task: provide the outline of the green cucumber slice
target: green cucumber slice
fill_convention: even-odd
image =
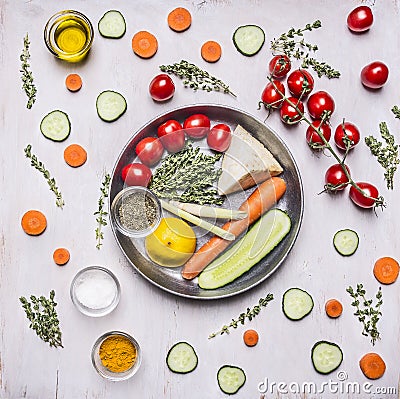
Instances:
[[[107,90],[99,94],[96,101],[96,107],[98,115],[102,120],[108,122],[112,122],[116,120],[122,116],[125,112],[127,108],[127,104],[125,98],[119,93],[111,90]]]
[[[233,281],[249,270],[276,247],[290,231],[291,223],[289,216],[280,209],[272,209],[263,216],[246,234],[246,235],[215,260],[207,266],[199,276],[198,281],[199,286],[204,289],[215,289],[223,286]]]
[[[184,374],[189,373],[194,370],[197,366],[198,362],[198,358],[196,353],[193,347],[189,343],[185,342],[179,342],[172,346],[168,353],[166,358],[166,362],[168,367],[172,372],[177,373]]]
[[[218,384],[221,390],[225,393],[231,395],[237,393],[241,387],[245,384],[246,378],[244,371],[240,368],[236,366],[228,365],[224,365],[218,370],[217,377]]]
[[[261,49],[265,41],[265,34],[262,28],[256,25],[245,25],[237,28],[233,35],[233,41],[236,48],[240,53],[246,56],[252,56],[258,53]]]
[[[328,374],[337,369],[341,364],[343,359],[343,355],[342,351],[338,345],[334,343],[326,341],[318,341],[313,347],[311,353],[311,357],[313,365],[316,371],[321,374]]]
[[[47,114],[42,120],[40,124],[40,130],[43,135],[47,138],[53,141],[57,142],[61,142],[65,140],[69,136],[71,129],[71,124],[67,114],[65,112],[58,110],[54,110]]]
[[[125,35],[126,29],[126,25],[125,20],[123,16],[119,11],[115,10],[109,10],[101,18],[98,23],[98,29],[101,35],[102,36],[107,38],[118,39]]]
[[[283,312],[288,319],[293,320],[300,320],[306,316],[312,311],[314,304],[312,297],[305,291],[299,288],[290,288],[284,293],[282,301],[282,306]]]
[[[350,256],[354,254],[358,248],[359,240],[358,234],[354,230],[348,229],[343,229],[336,232],[333,238],[333,244],[338,253],[344,256]]]

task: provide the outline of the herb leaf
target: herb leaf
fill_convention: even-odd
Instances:
[[[22,75],[21,77],[22,81],[22,88],[25,92],[27,97],[28,97],[28,101],[26,107],[31,110],[33,104],[36,100],[36,96],[37,90],[33,82],[33,77],[32,73],[29,68],[30,68],[29,60],[30,58],[29,48],[30,44],[28,34],[28,32],[24,38],[24,47],[20,56],[21,65],[21,69],[20,71]]]
[[[97,245],[96,243],[96,248],[100,250],[102,243],[103,238],[104,240],[104,235],[102,231],[102,227],[107,225],[107,222],[105,218],[108,214],[103,208],[104,206],[105,200],[108,196],[109,187],[111,179],[110,175],[108,173],[104,175],[104,179],[102,182],[100,190],[101,194],[98,203],[98,210],[94,214],[96,217],[97,227],[95,230]]]

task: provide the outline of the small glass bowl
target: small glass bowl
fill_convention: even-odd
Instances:
[[[120,381],[125,380],[133,376],[138,370],[140,366],[141,362],[142,355],[140,346],[136,340],[130,335],[124,332],[118,331],[111,331],[104,334],[98,338],[94,344],[92,349],[91,356],[92,363],[95,369],[99,375],[106,379],[114,381]],[[136,359],[131,368],[124,372],[113,372],[103,366],[100,358],[99,351],[100,347],[104,340],[115,335],[122,336],[130,340],[136,349]]]
[[[111,205],[111,219],[113,223],[120,232],[125,235],[132,238],[137,238],[144,237],[150,234],[157,228],[160,223],[162,215],[162,209],[160,201],[154,193],[145,187],[139,186],[130,186],[120,191],[115,197]],[[141,193],[148,197],[153,201],[155,205],[155,209],[156,213],[154,222],[145,229],[139,230],[132,229],[124,225],[121,220],[119,211],[121,206],[125,205],[129,196],[137,193]]]
[[[81,270],[76,274],[71,283],[70,290],[70,294],[72,301],[78,310],[82,313],[88,316],[95,317],[99,317],[107,315],[115,309],[119,302],[121,293],[121,289],[120,284],[118,280],[114,274],[109,270],[103,267],[99,266],[90,266]],[[114,297],[112,301],[108,306],[100,308],[95,308],[89,307],[82,303],[79,299],[76,292],[78,286],[82,283],[82,279],[88,276],[93,273],[98,273],[109,276],[112,280],[115,285],[115,293]]]

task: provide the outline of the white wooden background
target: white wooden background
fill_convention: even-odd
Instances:
[[[231,105],[249,112],[263,120],[267,112],[256,109],[260,94],[266,82],[267,64],[270,58],[269,41],[292,26],[300,27],[319,18],[324,27],[306,37],[320,46],[317,57],[330,63],[342,72],[340,79],[316,79],[316,89],[326,90],[334,96],[337,107],[331,122],[334,127],[344,118],[357,124],[363,135],[378,134],[378,122],[386,120],[390,129],[399,140],[400,124],[389,111],[392,106],[399,103],[400,21],[398,1],[377,1],[374,7],[375,23],[369,33],[354,35],[346,27],[347,14],[359,1],[300,0],[241,0],[99,1],[1,0],[0,29],[1,94],[0,133],[1,222],[0,227],[0,396],[5,399],[142,398],[224,398],[216,383],[216,372],[223,363],[238,365],[246,371],[247,381],[236,398],[259,398],[258,384],[266,378],[271,382],[337,381],[336,374],[322,376],[313,371],[309,351],[316,340],[325,339],[338,343],[345,354],[339,370],[347,372],[348,381],[366,382],[357,364],[362,355],[373,350],[381,354],[388,366],[384,378],[374,382],[374,387],[398,387],[400,343],[399,282],[383,288],[383,317],[379,323],[382,339],[373,349],[368,338],[361,337],[361,326],[353,315],[346,287],[363,281],[369,295],[375,294],[379,285],[372,275],[373,261],[382,256],[399,257],[399,176],[393,192],[386,191],[382,170],[362,143],[347,158],[354,177],[376,183],[387,200],[387,210],[375,213],[356,208],[344,193],[336,196],[316,195],[322,188],[325,171],[332,161],[329,157],[312,154],[305,142],[305,125],[287,129],[274,113],[268,120],[292,151],[300,169],[304,185],[305,207],[303,224],[296,244],[283,266],[267,281],[248,292],[230,299],[204,302],[175,297],[152,286],[130,267],[118,248],[109,225],[104,230],[104,245],[99,252],[95,247],[95,212],[104,171],[111,171],[121,149],[135,131],[153,117],[178,106],[196,103],[215,103]],[[121,40],[106,40],[97,33],[88,60],[78,64],[67,64],[53,58],[43,43],[43,26],[52,13],[67,8],[81,10],[95,25],[104,12],[111,8],[119,9],[127,20],[127,32]],[[69,285],[77,270],[92,264],[107,266],[116,274],[122,285],[122,296],[119,306],[112,314],[100,319],[87,318],[75,309],[69,297]],[[104,331],[120,329],[133,334],[141,344],[144,356],[141,368],[131,380],[118,383],[108,382],[97,375],[91,364],[90,355],[92,344]],[[156,105],[148,95],[148,84],[161,64],[177,62],[181,59],[192,61],[230,84],[238,99],[220,93],[192,92],[176,80],[176,94],[170,102]],[[19,303],[18,296],[47,294],[55,288],[65,348],[57,350],[40,341],[31,330]],[[312,293],[316,306],[310,316],[299,322],[288,321],[281,311],[281,294],[291,286],[298,286]],[[166,368],[165,357],[170,346],[180,339],[193,343],[199,357],[199,367],[189,375],[175,375]],[[262,51],[254,57],[246,58],[237,52],[231,40],[233,31],[241,24],[257,24],[263,27],[267,37]],[[95,98],[105,88],[122,92],[128,101],[128,112],[114,124],[103,123],[96,115]],[[52,109],[61,109],[68,113],[72,122],[72,134],[65,143],[54,143],[44,139],[39,130],[40,119]],[[37,101],[30,111],[25,108],[26,98],[21,89],[19,56],[26,31],[31,39],[31,67],[38,90]],[[275,300],[253,321],[227,335],[207,340],[209,334],[255,303],[269,292],[275,294]],[[41,175],[31,167],[22,150],[28,143],[56,178],[66,201],[65,210],[56,209],[53,196]],[[386,62],[390,69],[389,81],[383,89],[374,92],[365,90],[359,81],[359,72],[364,65],[376,59]],[[153,32],[159,40],[159,49],[154,58],[142,61],[131,52],[131,38],[135,32],[144,29]],[[331,243],[333,234],[340,228],[353,228],[360,234],[360,247],[353,257],[343,258],[335,252]],[[48,217],[48,229],[39,237],[28,237],[20,228],[21,215],[28,209],[41,209]],[[166,24],[167,13],[176,6],[185,6],[192,12],[193,25],[186,33],[176,34]],[[76,171],[65,164],[62,157],[64,148],[75,141],[88,149],[88,162]],[[214,65],[204,63],[199,54],[200,45],[211,38],[222,43],[223,57]],[[324,302],[333,296],[344,303],[344,314],[336,321],[325,316]],[[78,72],[84,81],[82,90],[74,94],[65,90],[64,81],[67,73]],[[52,251],[60,245],[71,250],[71,260],[64,268],[53,265]],[[257,329],[261,339],[257,347],[247,349],[242,341],[242,333],[249,327]],[[396,398],[397,394],[375,395],[325,394],[319,397]],[[305,398],[301,395],[267,394],[267,398]]]

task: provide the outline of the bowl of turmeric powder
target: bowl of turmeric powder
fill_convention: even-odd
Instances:
[[[98,374],[108,380],[117,381],[125,380],[133,376],[139,368],[141,363],[141,350],[137,341],[130,335],[121,331],[111,331],[104,334],[97,339],[93,346],[91,356],[93,365]]]

